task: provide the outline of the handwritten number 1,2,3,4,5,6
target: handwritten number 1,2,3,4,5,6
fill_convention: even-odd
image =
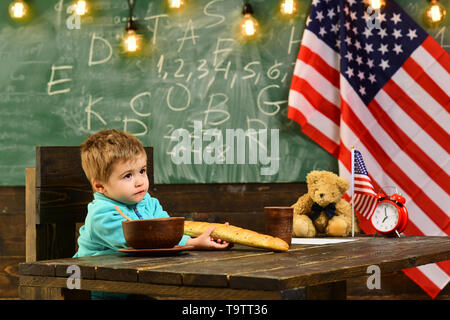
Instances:
[[[266,75],[269,80],[278,80],[281,82],[285,82],[289,73],[285,72],[282,72],[283,63],[276,61],[269,67],[265,73],[261,69],[261,61],[250,61],[244,66],[243,71],[244,73],[239,77],[235,72],[231,78],[230,88],[232,88],[237,78],[244,80],[255,79],[253,84],[257,85],[262,74]],[[208,61],[205,59],[198,59],[195,71],[196,72],[195,76],[191,70],[188,74],[185,70],[186,63],[181,57],[173,60],[176,65],[176,69],[173,73],[173,78],[186,78],[186,82],[189,82],[193,75],[199,80],[206,77],[210,74],[210,70],[208,68]],[[216,74],[214,75],[213,81],[217,79],[216,75],[219,72],[223,72],[223,76],[224,80],[228,80],[228,75],[230,71],[231,63],[230,61],[226,62],[222,60],[217,65],[212,68]],[[165,56],[161,54],[156,66],[159,77],[166,79],[170,74],[163,68],[167,65]]]

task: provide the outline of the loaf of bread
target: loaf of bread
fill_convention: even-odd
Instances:
[[[184,224],[184,233],[193,237],[197,237],[203,233],[209,228],[213,226],[216,227],[211,236],[216,239],[221,239],[231,243],[240,244],[253,247],[268,249],[276,251],[286,251],[289,249],[289,245],[283,240],[279,238],[255,232],[256,231],[249,230],[234,226],[217,223],[200,222],[190,221],[186,220]]]

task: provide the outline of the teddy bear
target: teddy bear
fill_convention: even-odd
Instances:
[[[352,209],[350,203],[341,197],[349,189],[349,182],[345,179],[331,172],[323,170],[321,171],[313,170],[306,176],[307,188],[308,192],[300,197],[296,203],[290,206],[294,208],[293,225],[293,237],[315,237],[317,233],[324,233],[329,236],[348,236],[352,230]],[[360,233],[359,223],[355,214],[355,224],[354,229],[355,233]]]

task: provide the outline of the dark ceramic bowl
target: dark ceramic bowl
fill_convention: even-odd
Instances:
[[[128,221],[123,221],[122,223],[124,236],[126,241],[132,248],[139,249],[171,248],[178,244],[182,237],[184,232],[184,217],[169,217],[171,218],[148,219]]]

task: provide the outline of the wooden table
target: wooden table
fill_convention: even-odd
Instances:
[[[24,263],[19,264],[19,286],[21,299],[64,299],[76,292],[88,292],[67,289],[68,267],[72,265],[78,266],[81,273],[80,290],[89,290],[145,294],[156,298],[209,299],[256,299],[318,299],[323,298],[346,299],[346,279],[354,277],[369,276],[367,270],[370,265],[378,266],[382,274],[398,271],[402,269],[450,259],[450,242],[448,237],[412,237],[390,238],[366,236],[357,237],[355,241],[328,245],[303,245],[293,244],[288,252],[274,252],[236,245],[232,249],[223,251],[187,251],[171,256],[149,257],[139,257],[119,254],[78,258],[72,258]]]

